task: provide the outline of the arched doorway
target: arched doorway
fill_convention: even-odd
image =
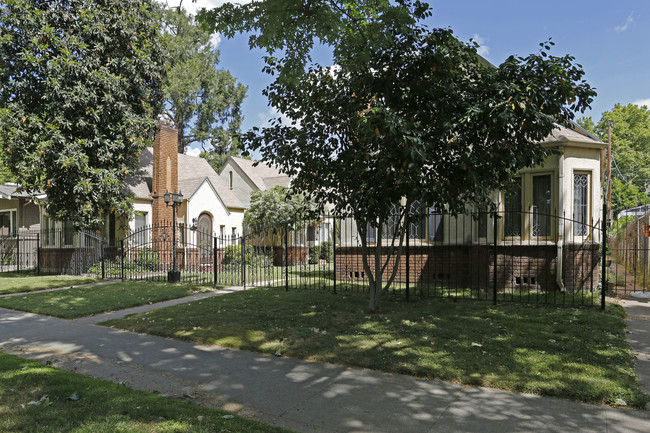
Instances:
[[[212,262],[212,219],[210,215],[203,212],[198,218],[197,229],[198,246],[200,251],[200,262],[204,264]]]

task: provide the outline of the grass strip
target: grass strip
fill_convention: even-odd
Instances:
[[[382,302],[383,313],[366,314],[367,298],[363,296],[271,289],[253,289],[110,321],[103,324],[118,328],[205,344],[397,373],[593,403],[644,407],[648,399],[637,384],[630,350],[625,338],[625,313],[621,306],[608,305],[605,314],[596,309],[510,305],[489,306],[484,303],[429,299],[409,303],[388,298]]]
[[[82,276],[62,275],[36,275],[32,273],[23,273],[9,272],[7,273],[0,273],[0,294],[7,294],[36,291],[54,288],[79,285],[91,283],[102,280],[99,278]]]
[[[210,287],[198,285],[186,285],[171,284],[164,282],[142,282],[126,281],[111,284],[74,288],[64,290],[26,294],[22,296],[16,296],[0,298],[0,307],[68,319],[81,317],[179,298],[200,292],[211,291]]]
[[[290,431],[187,402],[133,389],[109,382],[55,369],[36,362],[23,359],[0,352],[0,432],[48,432],[105,433],[120,432],[143,433],[157,432],[161,433],[208,432],[256,433],[287,432]]]

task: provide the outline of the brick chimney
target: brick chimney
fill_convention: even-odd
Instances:
[[[152,224],[156,225],[162,222],[172,223],[172,208],[166,205],[163,198],[165,192],[173,192],[178,190],[178,131],[169,124],[160,119],[154,140],[153,151],[152,192],[154,197],[152,213]]]

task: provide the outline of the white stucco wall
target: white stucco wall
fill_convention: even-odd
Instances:
[[[212,216],[213,228],[213,232],[219,236],[220,226],[225,226],[225,233],[231,236],[232,228],[236,228],[238,234],[242,234],[243,210],[236,211],[227,209],[216,193],[209,181],[205,180],[187,201],[187,223],[191,224],[194,218],[198,219],[202,213],[207,213]]]
[[[152,224],[152,201],[144,201],[135,199],[133,204],[133,208],[134,212],[141,212],[146,214],[146,225],[149,226]],[[128,224],[130,232],[135,230],[135,220],[131,219]]]
[[[226,185],[230,188],[237,199],[241,201],[245,208],[250,207],[250,198],[251,192],[258,189],[248,177],[244,173],[239,166],[235,164],[229,159],[220,172],[220,176],[224,183]],[[230,184],[230,174],[232,171],[232,188]]]
[[[563,177],[565,181],[563,185],[564,204],[563,208],[566,212],[567,218],[573,218],[573,213],[574,191],[573,184],[574,174],[585,173],[589,174],[590,190],[590,215],[587,217],[596,225],[600,224],[602,211],[601,163],[600,158],[600,149],[594,149],[574,147],[567,147],[564,152]]]

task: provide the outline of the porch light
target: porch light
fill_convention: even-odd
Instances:
[[[167,190],[164,195],[164,202],[168,205],[172,204],[172,203],[177,205],[182,203],[183,197],[182,193],[174,191],[173,193],[169,193]]]

